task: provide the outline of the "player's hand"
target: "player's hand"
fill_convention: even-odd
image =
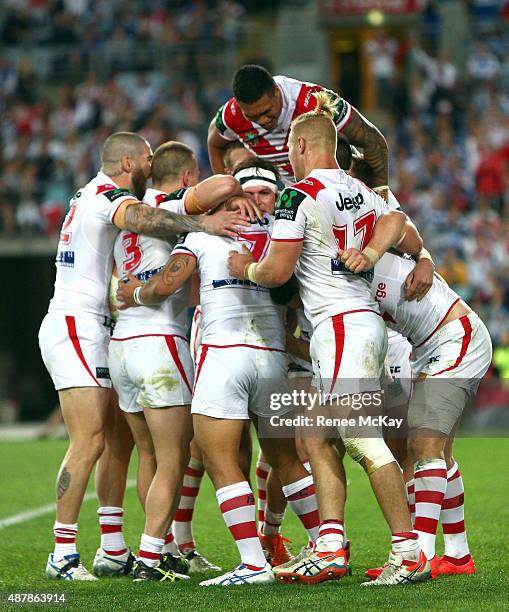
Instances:
[[[245,245],[243,243],[242,248],[242,252],[240,252],[233,250],[229,252],[228,259],[228,266],[229,274],[235,278],[244,279],[244,272],[246,265],[253,262],[254,260],[252,255]]]
[[[416,299],[419,303],[427,293],[432,286],[435,268],[433,263],[430,259],[424,258],[417,262],[413,270],[410,272],[405,281],[405,287],[404,296],[407,301],[412,301]]]
[[[116,296],[119,310],[124,310],[130,307],[137,306],[135,302],[133,296],[134,290],[142,284],[134,275],[128,273],[128,280],[125,282],[120,280],[117,291]]]
[[[255,223],[257,219],[263,219],[263,214],[261,211],[251,198],[247,196],[235,196],[226,201],[225,206],[226,210],[238,211],[251,221],[251,223]]]
[[[340,258],[347,269],[356,274],[369,270],[373,267],[373,264],[367,255],[355,248],[351,248],[340,252]]]
[[[202,225],[204,232],[215,235],[232,237],[235,238],[239,235],[238,226],[249,226],[250,224],[249,220],[240,211],[233,211],[221,210],[211,215],[204,215]]]

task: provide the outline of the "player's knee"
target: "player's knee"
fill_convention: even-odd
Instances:
[[[420,436],[412,436],[409,440],[408,446],[412,457],[413,462],[422,461],[427,459],[442,458],[443,456],[443,444],[441,440],[436,438],[430,437],[426,435]]]
[[[105,436],[103,431],[99,431],[87,436],[80,435],[74,438],[71,443],[70,448],[71,451],[78,459],[94,463],[99,460],[105,448]]]
[[[372,474],[379,469],[395,461],[394,457],[383,439],[379,438],[346,438],[343,440],[346,451],[352,459],[361,465],[368,475]]]

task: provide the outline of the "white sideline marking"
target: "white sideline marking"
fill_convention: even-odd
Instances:
[[[25,522],[37,517],[56,511],[56,503],[52,503],[7,517],[4,519],[0,519],[0,529]],[[96,498],[95,492],[90,492],[85,494],[83,501],[85,502]],[[126,489],[136,485],[136,479],[129,479],[126,484]]]

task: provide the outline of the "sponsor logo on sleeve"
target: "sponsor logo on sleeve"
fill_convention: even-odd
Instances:
[[[117,188],[109,191],[103,192],[103,194],[106,198],[112,202],[122,197],[130,196],[134,199],[138,199],[129,191],[130,190]]]
[[[290,188],[286,188],[281,194],[276,205],[275,212],[275,220],[281,219],[291,221],[295,221],[298,209],[298,208],[307,195],[295,189]]]
[[[109,367],[96,367],[96,378],[99,379],[110,379]]]
[[[66,267],[74,267],[75,259],[75,255],[74,251],[57,251],[55,262],[57,266]]]

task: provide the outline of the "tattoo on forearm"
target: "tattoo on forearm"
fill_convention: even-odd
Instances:
[[[128,230],[134,232],[165,240],[173,239],[177,234],[184,232],[194,232],[203,231],[203,222],[202,217],[198,215],[194,216],[181,215],[167,211],[143,205],[129,205],[125,211],[125,223]]]
[[[65,466],[61,470],[57,483],[57,499],[60,500],[69,488],[70,484],[71,478],[70,474]]]
[[[192,257],[181,255],[173,255],[161,272],[150,279],[143,288],[142,300],[148,303],[156,303],[162,301],[161,298],[164,298],[173,293],[180,287],[183,281],[187,279],[188,273],[190,272],[189,268],[193,262]]]
[[[388,184],[388,146],[384,137],[376,127],[372,124],[357,111],[352,108],[352,114],[350,119],[343,130],[344,135],[348,138],[351,144],[363,147],[364,153],[364,158],[371,167],[375,175],[377,186]]]

